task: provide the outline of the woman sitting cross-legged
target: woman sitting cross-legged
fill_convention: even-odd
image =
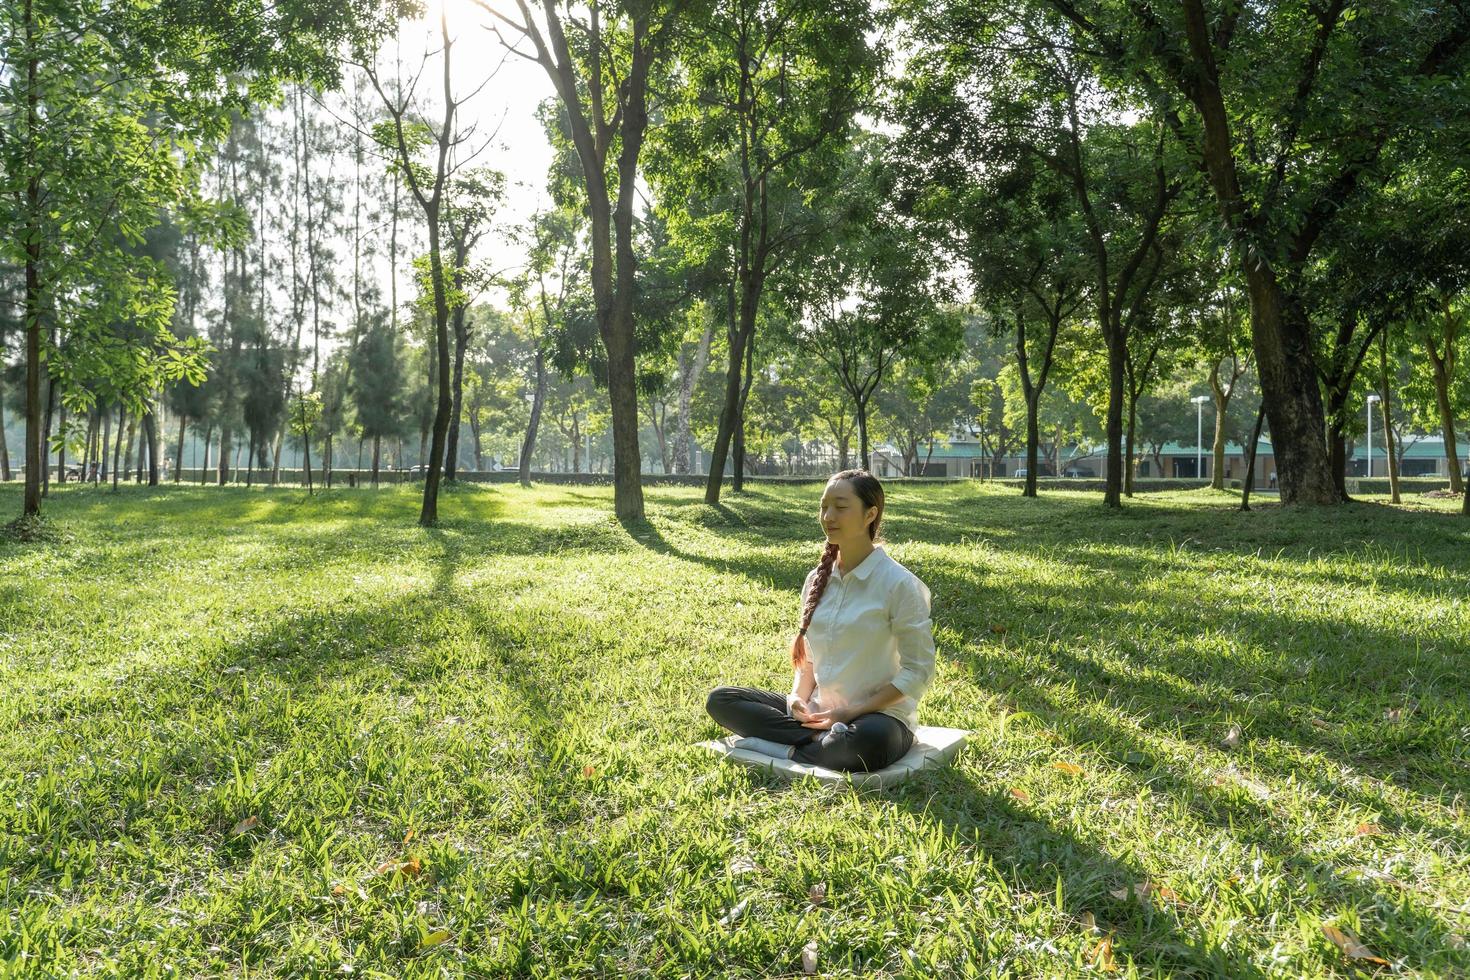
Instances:
[[[746,738],[741,747],[834,770],[873,771],[890,765],[911,749],[917,724],[917,703],[932,679],[935,655],[928,588],[877,544],[885,502],[881,482],[864,470],[846,470],[829,479],[820,502],[820,521],[828,541],[820,563],[808,576],[804,587],[801,624],[790,650],[795,676],[789,696],[754,688],[720,687],[709,694],[706,711],[723,727]]]

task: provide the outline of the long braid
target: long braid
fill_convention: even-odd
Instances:
[[[799,630],[792,642],[791,655],[793,666],[798,667],[807,659],[807,648],[805,636],[823,593],[830,579],[832,570],[839,553],[838,545],[834,542],[829,542],[825,548],[809,593],[804,606]]]

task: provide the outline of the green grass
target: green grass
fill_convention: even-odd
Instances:
[[[762,487],[713,509],[693,489],[651,489],[646,525],[619,526],[604,488],[467,487],[445,495],[441,529],[419,530],[413,488],[332,492],[57,488],[48,502],[52,540],[0,543],[0,742],[0,964],[14,976],[774,976],[801,973],[801,949],[814,940],[827,976],[1075,975],[1096,972],[1106,935],[1120,975],[1346,977],[1357,967],[1324,937],[1323,923],[1346,929],[1405,975],[1469,973],[1470,790],[1470,525],[1441,500],[1390,508],[1377,500],[1327,513],[1233,512],[1230,497],[1205,491],[1150,495],[1106,515],[1092,494],[1058,493],[1028,502],[1008,488],[891,485],[887,531],[893,554],[932,586],[941,662],[922,719],[975,731],[955,766],[882,793],[773,782],[690,748],[718,732],[703,714],[704,693],[723,682],[783,687],[800,582],[817,555],[814,487]],[[18,487],[0,488],[0,512],[19,512]]]

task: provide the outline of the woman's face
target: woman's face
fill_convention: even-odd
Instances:
[[[820,504],[819,519],[828,541],[835,542],[840,546],[843,541],[856,541],[868,538],[867,527],[877,516],[877,507],[864,508],[862,501],[848,481],[840,480],[828,484],[822,496]]]

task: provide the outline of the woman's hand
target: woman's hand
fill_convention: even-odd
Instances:
[[[790,714],[796,720],[804,724],[812,716],[812,711],[810,707],[804,699],[795,696],[790,702]]]
[[[793,714],[805,727],[817,730],[828,730],[837,722],[848,723],[856,717],[856,713],[847,707],[839,706],[816,712],[803,712],[804,718]]]

